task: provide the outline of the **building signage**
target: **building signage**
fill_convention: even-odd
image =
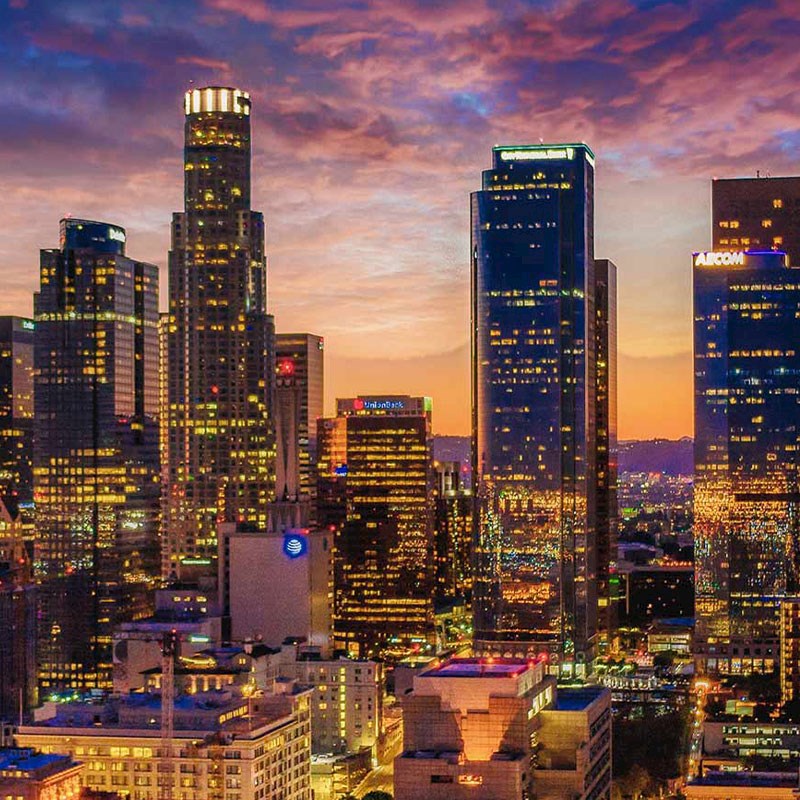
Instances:
[[[509,150],[504,150],[500,152],[500,157],[502,161],[543,160],[573,160],[575,153],[573,146],[564,148],[529,149]]]
[[[291,559],[296,559],[306,554],[308,549],[308,544],[305,536],[292,533],[284,535],[283,549],[284,553]]]
[[[694,266],[742,266],[745,262],[745,252],[740,251],[738,252],[699,252],[694,255]]]
[[[405,408],[405,403],[401,400],[385,400],[365,399],[359,398],[354,401],[354,406],[355,410],[401,410]]]

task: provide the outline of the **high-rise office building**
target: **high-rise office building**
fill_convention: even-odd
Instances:
[[[594,156],[585,144],[494,147],[492,168],[483,172],[482,189],[472,194],[472,252],[473,472],[478,497],[476,563],[474,592],[475,642],[478,653],[524,656],[544,653],[567,672],[592,656],[597,632],[597,503],[596,270],[594,256]]]
[[[337,418],[323,421],[320,428],[320,483],[335,482],[342,507],[335,535],[334,579],[334,646],[358,657],[419,649],[433,643],[433,541],[431,427],[431,399],[406,396],[361,397],[337,400]],[[325,493],[330,504],[335,506],[337,491]],[[326,508],[326,522],[337,516]]]
[[[7,721],[16,723],[36,705],[37,592],[33,580],[32,561],[28,543],[24,541],[23,528],[19,515],[12,514],[0,498],[0,644],[0,722]]]
[[[617,460],[617,315],[616,311],[617,279],[616,265],[608,259],[596,259],[595,264],[596,417],[596,504],[598,635],[598,647],[606,651],[613,643],[618,622],[619,583],[616,574],[618,513],[617,490],[618,467]]]
[[[277,453],[276,466],[276,496],[279,501],[308,501],[312,512],[316,496],[317,436],[317,420],[323,416],[323,337],[305,333],[283,333],[276,335],[276,381],[275,420]]]
[[[696,659],[699,670],[736,673],[775,670],[778,664],[780,600],[785,594],[797,592],[799,559],[797,462],[800,433],[797,422],[800,411],[800,270],[787,267],[783,252],[700,252],[693,256],[694,291],[695,441],[694,504],[696,608]]]
[[[274,324],[266,309],[266,269],[263,215],[250,209],[251,169],[250,99],[248,93],[225,87],[210,87],[188,91],[185,97],[185,211],[173,214],[171,251],[169,255],[168,392],[168,473],[164,534],[166,577],[212,576],[216,571],[217,525],[224,521],[265,531],[268,526],[268,508],[274,496],[274,439],[271,416],[274,382]]]
[[[40,288],[34,299],[36,330],[35,344],[34,487],[36,522],[36,560],[42,605],[40,637],[40,679],[42,687],[100,687],[111,683],[111,629],[119,621],[145,615],[150,609],[150,594],[159,573],[158,540],[160,490],[157,411],[158,323],[158,268],[125,256],[125,230],[110,224],[65,218],[60,225],[60,248],[41,251]]]
[[[32,505],[33,491],[32,466],[33,434],[33,360],[34,322],[29,319],[11,316],[0,317],[0,497],[14,507],[28,508]]]
[[[473,569],[472,564],[473,538],[472,534],[473,498],[471,490],[464,487],[462,474],[467,466],[457,461],[435,461],[434,465],[435,473],[434,515],[435,521],[435,588],[437,601],[471,598]]]
[[[717,179],[712,180],[712,247],[714,251],[776,250],[786,252],[790,266],[800,266],[800,176],[787,177],[768,177]]]

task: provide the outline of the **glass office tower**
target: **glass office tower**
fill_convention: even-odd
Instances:
[[[35,326],[33,320],[14,316],[0,317],[0,496],[15,514],[20,506],[26,515],[31,511],[33,492],[32,467],[33,429],[33,347]]]
[[[585,144],[494,147],[492,168],[484,172],[482,189],[472,195],[473,460],[477,491],[476,576],[474,586],[475,643],[478,653],[545,656],[568,672],[592,656],[597,631],[595,273],[593,230],[594,156]]]
[[[217,525],[225,521],[260,530],[268,529],[268,505],[274,497],[275,452],[271,413],[274,385],[274,324],[266,309],[266,268],[263,215],[250,208],[251,178],[250,95],[234,88],[209,87],[186,92],[184,146],[185,210],[172,216],[172,247],[169,255],[168,388],[168,437],[163,569],[166,577],[188,580],[216,575]]]
[[[431,650],[434,639],[433,598],[433,483],[430,397],[380,396],[337,400],[337,418],[322,420],[319,431],[320,489],[324,504],[321,510],[324,522],[335,527],[334,590],[334,637],[337,648],[359,657],[375,656],[400,657],[414,649]]]
[[[800,441],[800,352],[800,269],[787,268],[785,254],[777,252],[714,252],[694,254],[695,463],[694,506],[697,633],[695,646],[698,667],[701,671],[742,673],[777,669],[780,597],[798,591],[798,505],[797,464]]]
[[[41,586],[40,685],[44,688],[97,688],[111,686],[111,631],[116,623],[148,615],[160,571],[158,537],[160,492],[157,409],[158,351],[158,268],[125,256],[125,231],[115,225],[76,219],[61,220],[60,248],[41,251],[40,289],[34,299],[36,334],[35,338],[34,429],[35,569]]]
[[[324,383],[323,366],[324,344],[322,337],[306,333],[281,333],[276,335],[276,390],[275,419],[277,452],[276,467],[276,495],[280,501],[301,501],[310,503],[311,522],[314,523],[317,488],[316,472],[317,464],[317,420],[323,416],[323,401]]]

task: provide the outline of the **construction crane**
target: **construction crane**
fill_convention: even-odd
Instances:
[[[161,743],[158,764],[158,800],[172,800],[174,780],[174,756],[173,751],[175,690],[174,671],[182,635],[176,628],[164,631],[123,631],[124,637],[122,641],[135,641],[159,644],[161,653],[161,699],[160,732]]]
[[[173,754],[174,714],[174,700],[175,694],[174,671],[175,661],[178,651],[179,635],[176,629],[164,632],[162,641],[161,710],[160,722],[161,728],[161,744],[159,768],[161,783],[159,794],[160,800],[172,800],[174,777]]]

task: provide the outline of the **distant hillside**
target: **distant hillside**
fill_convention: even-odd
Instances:
[[[673,475],[690,475],[693,471],[693,442],[691,438],[685,437],[679,440],[658,439],[643,441],[620,441],[619,446],[619,472],[660,472]]]

